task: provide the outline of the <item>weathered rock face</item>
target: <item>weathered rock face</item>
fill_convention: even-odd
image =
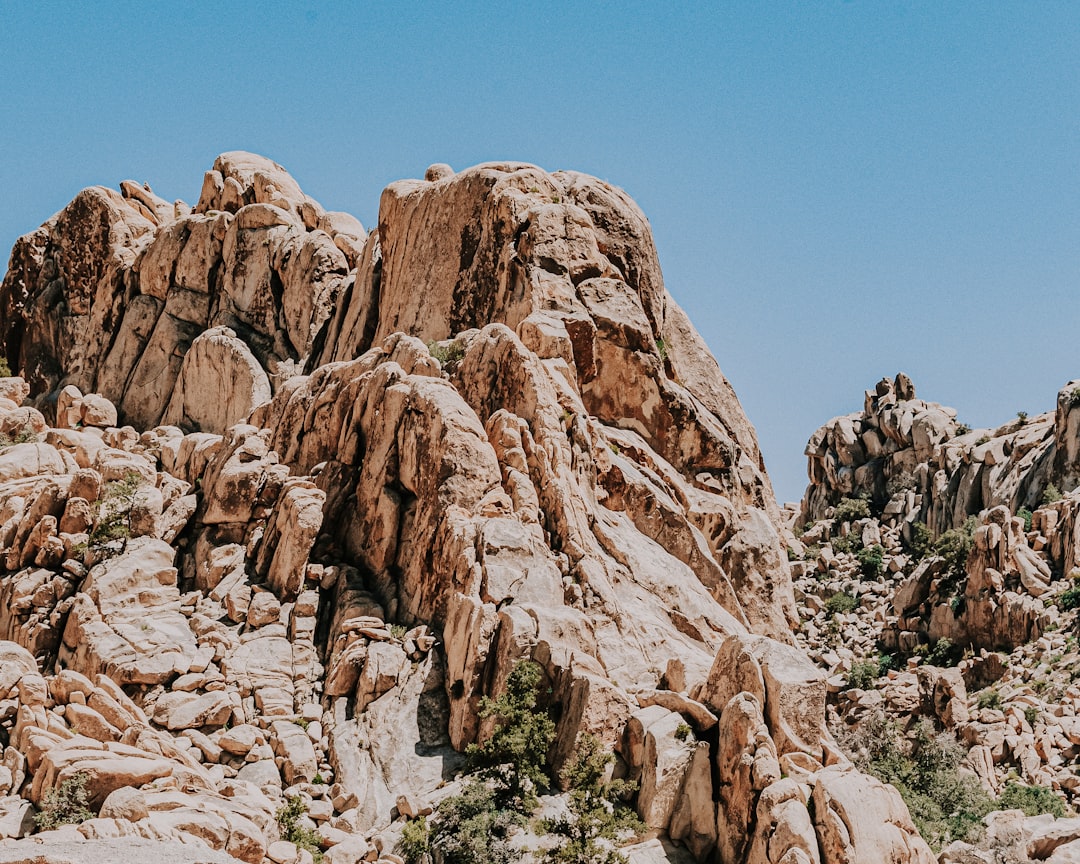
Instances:
[[[824,679],[790,644],[795,602],[776,508],[751,426],[701,339],[665,291],[646,219],[622,191],[587,176],[501,163],[394,184],[384,192],[376,233],[309,200],[280,166],[246,153],[219,156],[194,209],[163,203],[142,187],[89,191],[17,246],[1,290],[0,346],[26,378],[0,381],[0,414],[32,439],[0,451],[0,633],[36,655],[41,686],[20,685],[12,732],[28,765],[8,790],[40,803],[48,789],[79,773],[89,777],[95,818],[81,836],[192,837],[243,860],[285,859],[272,815],[285,790],[302,795],[327,843],[371,861],[398,809],[432,795],[460,765],[459,750],[480,736],[479,699],[500,692],[515,661],[530,657],[544,669],[545,706],[559,722],[549,762],[559,770],[583,731],[599,735],[642,786],[637,806],[650,826],[685,843],[700,860],[815,861],[831,823],[813,824],[806,809],[819,770],[838,759],[824,730]],[[800,765],[801,786],[780,777],[787,763]]]

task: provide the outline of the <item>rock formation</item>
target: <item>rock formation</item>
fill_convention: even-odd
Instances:
[[[700,861],[788,864],[931,860],[897,792],[852,768],[825,730],[826,677],[792,645],[797,613],[781,521],[751,425],[703,342],[664,287],[647,220],[624,192],[591,177],[507,162],[454,173],[444,165],[385,189],[371,234],[349,215],[323,211],[278,165],[247,153],[219,156],[194,207],[166,203],[138,184],[86,190],[44,226],[18,241],[0,291],[0,350],[18,377],[0,380],[0,429],[13,443],[0,450],[0,637],[4,661],[0,713],[8,739],[0,781],[14,838],[27,832],[26,813],[71,778],[85,778],[91,819],[34,836],[45,844],[186,841],[244,861],[306,862],[309,852],[283,840],[276,815],[285,799],[299,795],[329,861],[392,860],[402,821],[436,802],[461,764],[460,750],[487,733],[477,716],[481,698],[499,694],[515,662],[532,658],[544,671],[545,708],[558,724],[549,762],[556,775],[586,731],[618,754],[617,770],[640,782],[636,808],[660,841],[634,847],[632,861],[667,860],[674,840]]]

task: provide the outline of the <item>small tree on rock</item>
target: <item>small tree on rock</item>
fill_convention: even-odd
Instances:
[[[601,742],[594,735],[583,735],[579,739],[574,756],[562,774],[569,787],[569,815],[544,821],[544,831],[564,838],[560,844],[544,853],[544,864],[625,864],[626,858],[616,851],[614,844],[627,836],[640,834],[646,827],[632,810],[622,804],[621,799],[636,789],[636,784],[623,780],[606,780],[608,766],[614,761],[614,755],[604,752]]]
[[[470,745],[467,750],[470,769],[478,772],[481,777],[492,781],[498,805],[527,815],[537,805],[536,790],[548,788],[549,780],[546,768],[547,754],[555,735],[555,725],[545,712],[537,708],[538,689],[542,678],[542,669],[533,661],[521,661],[514,666],[508,678],[505,692],[496,699],[484,698],[479,709],[481,718],[495,718],[496,724],[491,737],[481,744]]]

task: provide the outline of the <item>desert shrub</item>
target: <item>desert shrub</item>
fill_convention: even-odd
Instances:
[[[804,547],[804,551],[803,560],[808,561],[816,560],[820,554],[821,550],[820,544],[811,544]]]
[[[861,536],[857,532],[852,532],[847,535],[835,537],[830,540],[830,544],[835,553],[854,554],[863,548]]]
[[[89,777],[84,773],[78,773],[47,791],[42,802],[41,808],[34,818],[37,828],[42,831],[55,829],[67,824],[79,824],[94,817],[88,806],[89,800],[86,785]]]
[[[101,548],[114,541],[121,540],[121,549],[125,547],[131,532],[131,512],[144,479],[136,472],[129,472],[120,480],[107,482],[100,497],[95,503],[96,517],[94,526],[89,536],[89,546],[97,548]]]
[[[1008,782],[1002,791],[996,803],[995,809],[1003,810],[1020,809],[1028,816],[1036,816],[1048,813],[1056,818],[1064,817],[1068,812],[1064,803],[1049,787],[1033,786],[1026,786],[1013,782]]]
[[[834,509],[834,519],[839,523],[848,522],[860,519],[869,518],[871,514],[869,503],[865,498],[857,497],[855,498],[843,497]]]
[[[970,516],[961,527],[948,530],[942,533],[932,547],[935,555],[942,558],[945,566],[939,589],[947,596],[954,596],[962,592],[966,579],[966,563],[974,543],[973,537],[977,522],[976,517]]]
[[[668,356],[666,344],[663,339],[658,339],[654,342],[659,356],[662,361],[666,361]]]
[[[956,433],[959,437],[959,435],[965,435],[971,432],[972,428],[969,424],[961,422],[957,424],[956,429]]]
[[[1028,412],[1024,411],[1017,411],[1016,415],[1020,426],[1024,426],[1026,424],[1028,417]]]
[[[1000,709],[1002,703],[1002,699],[999,691],[993,686],[982,691],[979,695],[977,702],[978,708],[983,709]]]
[[[1071,586],[1058,595],[1056,599],[1056,604],[1060,610],[1068,611],[1080,607],[1080,581],[1074,580]]]
[[[1051,504],[1061,500],[1063,496],[1059,489],[1053,483],[1049,483],[1044,489],[1041,500],[1043,505]]]
[[[1029,533],[1032,529],[1032,525],[1033,515],[1032,511],[1026,508],[1020,508],[1016,515],[1024,520],[1024,531]]]
[[[1024,709],[1025,720],[1033,729],[1038,720],[1040,712],[1038,708],[1034,706],[1029,706]]]
[[[303,825],[301,821],[307,812],[307,807],[302,797],[298,795],[288,796],[284,805],[275,814],[282,839],[289,841],[301,849],[307,850],[316,862],[322,861],[323,856],[320,846],[320,836],[317,830]]]
[[[515,665],[507,679],[506,691],[495,700],[485,696],[480,705],[480,718],[495,718],[495,728],[490,738],[481,744],[472,744],[467,749],[470,769],[477,772],[481,778],[493,781],[500,805],[526,814],[536,806],[536,789],[548,788],[549,779],[546,769],[547,754],[555,735],[555,725],[546,712],[537,707],[538,690],[542,676],[541,666],[531,661],[521,661]]]
[[[8,362],[6,358],[0,356],[0,377],[11,377],[12,373]]]
[[[859,739],[847,742],[849,747],[855,744],[854,760],[861,769],[896,787],[902,796],[921,835],[937,850],[954,840],[974,839],[981,830],[981,820],[993,807],[993,803],[974,777],[962,774],[957,770],[965,752],[949,733],[936,733],[926,720],[917,725],[909,740],[900,735],[895,726],[881,715],[864,722]]]
[[[918,485],[917,478],[912,472],[905,471],[889,478],[886,484],[886,491],[890,498],[902,492],[916,489]]]
[[[632,810],[622,804],[621,800],[636,788],[636,784],[623,780],[605,781],[608,766],[615,757],[604,750],[602,744],[595,736],[583,735],[579,740],[573,757],[562,775],[569,789],[569,815],[543,821],[543,831],[561,838],[558,845],[546,851],[542,859],[545,864],[625,864],[626,859],[613,848],[614,844],[630,835],[637,835],[645,831],[646,827]]]
[[[845,613],[850,612],[858,607],[858,601],[856,597],[846,592],[841,591],[831,596],[826,602],[826,610],[831,614]]]
[[[941,667],[948,667],[956,665],[962,658],[962,649],[958,646],[954,645],[950,639],[943,638],[938,640],[924,658],[925,664]]]
[[[459,362],[463,358],[465,350],[463,345],[454,340],[444,344],[436,341],[429,342],[427,347],[431,356],[438,360],[442,366]]]
[[[32,442],[38,440],[38,435],[29,427],[25,427],[11,436],[0,432],[0,449],[16,444]]]
[[[881,575],[884,569],[884,563],[883,559],[884,551],[880,545],[875,545],[858,550],[856,555],[862,574],[868,578],[875,578]]]
[[[1071,390],[1067,398],[1067,404],[1071,407],[1080,406],[1080,387],[1076,387]]]
[[[865,690],[872,686],[881,673],[879,660],[863,660],[854,662],[848,675],[847,683],[849,688],[855,688]]]
[[[920,560],[926,556],[931,551],[933,544],[933,540],[932,535],[925,523],[921,522],[916,522],[912,527],[912,537],[910,545],[910,550],[914,559]]]
[[[425,864],[430,861],[431,845],[430,829],[426,818],[422,816],[417,819],[407,822],[403,829],[402,833],[397,845],[397,852],[405,860],[406,864]]]
[[[678,724],[674,733],[675,738],[681,741],[692,740],[692,730],[690,726],[684,722]]]
[[[522,813],[500,806],[495,790],[486,783],[474,780],[466,785],[461,794],[446,799],[439,805],[437,821],[430,834],[431,848],[440,854],[444,864],[509,864],[520,860],[522,853],[511,845],[510,839],[514,831],[527,823]]]

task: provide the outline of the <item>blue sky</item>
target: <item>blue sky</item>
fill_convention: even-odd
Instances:
[[[86,185],[136,178],[167,198],[197,199],[203,173],[218,152],[245,148],[279,160],[322,203],[374,223],[382,186],[444,160],[457,168],[498,158],[592,172],[628,190],[651,219],[668,288],[702,331],[756,426],[779,499],[798,499],[805,484],[804,441],[827,418],[861,408],[863,390],[901,369],[913,376],[920,396],[952,405],[974,427],[1052,408],[1058,387],[1079,374],[1077,288],[1080,272],[1080,10],[1076,3],[805,2],[777,3],[336,3],[264,1],[257,3],[0,3],[0,248],[41,223]]]

